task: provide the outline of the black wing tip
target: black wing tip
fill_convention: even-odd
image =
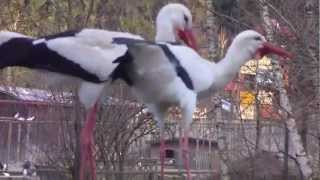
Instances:
[[[115,63],[119,63],[112,73],[110,75],[111,83],[112,83],[118,79],[122,79],[123,80],[130,86],[132,86],[133,83],[130,77],[129,70],[130,64],[133,60],[133,58],[129,51],[125,51],[127,52],[122,56],[121,56],[112,62]]]
[[[112,61],[112,63],[125,63],[132,62],[133,58],[133,57],[130,53],[129,51],[125,51],[127,52],[123,55]]]
[[[167,45],[164,44],[160,45],[160,46],[165,54],[169,60],[175,67],[175,69],[177,74],[181,79],[184,83],[188,89],[193,90],[194,90],[194,86],[192,80],[189,75],[188,73],[180,63],[179,59],[171,52]]]
[[[41,36],[37,39],[43,39],[50,40],[58,38],[69,37],[76,36],[76,34],[77,34],[84,30],[85,29],[80,29],[81,28],[77,29],[72,29],[61,32],[60,32],[53,34],[42,36]]]
[[[117,38],[113,38],[112,43],[115,44],[121,44],[130,45],[128,46],[133,45],[141,44],[152,45],[158,45],[157,43],[152,41],[148,41],[141,39],[128,38],[120,37],[115,37]]]
[[[126,38],[120,37],[116,37],[115,39],[114,37],[112,43],[117,44],[129,44],[133,43],[135,39]]]

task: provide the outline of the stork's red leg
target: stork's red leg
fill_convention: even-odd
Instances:
[[[164,180],[164,167],[165,153],[165,149],[164,132],[164,117],[163,119],[166,109],[166,108],[159,106],[154,105],[150,105],[148,106],[151,112],[153,112],[154,117],[157,122],[157,124],[160,130],[160,167],[161,165],[160,174],[160,180]]]
[[[84,180],[85,171],[85,167],[89,167],[90,171],[91,169],[92,179],[94,180],[96,179],[95,164],[95,160],[93,157],[92,151],[94,147],[94,138],[93,134],[96,123],[97,104],[96,106],[96,103],[90,111],[89,111],[83,128],[81,132],[80,141],[81,153],[80,172],[80,180]]]
[[[163,180],[164,180],[164,169],[165,153],[165,143],[164,139],[162,135],[159,136],[161,136],[160,139],[160,167],[161,165],[160,174],[160,179]]]
[[[190,180],[191,180],[190,170],[189,159],[189,141],[188,139],[189,135],[188,137],[189,131],[187,130],[185,130],[184,135],[182,139],[182,140],[180,140],[181,151],[183,160],[184,166],[185,169],[187,174],[187,178],[185,179]],[[179,138],[181,139],[181,137]]]
[[[184,166],[187,173],[187,180],[191,180],[191,178],[189,162],[189,136],[190,126],[192,122],[192,117],[194,110],[196,106],[196,95],[194,92],[190,92],[190,93],[187,100],[189,100],[183,104],[185,105],[183,106],[182,107],[182,111],[183,119],[182,123],[183,135],[182,152],[181,151],[182,154]]]
[[[92,141],[90,142],[92,142],[89,153],[88,155],[92,158],[89,158],[90,160],[91,174],[92,180],[96,180],[96,163],[94,153],[95,155],[95,148],[94,139],[92,135]]]
[[[179,147],[180,153],[178,154],[180,154],[179,158],[183,161],[183,143],[184,141],[183,136],[181,133],[179,136]],[[179,171],[181,171],[182,167],[182,166],[179,162]]]
[[[80,168],[79,172],[80,170],[79,174],[80,172],[79,178],[80,180],[84,180],[85,173],[84,169],[85,171],[85,165],[84,163],[86,160],[88,152],[86,152],[87,149],[86,148],[82,148],[82,147],[81,145],[81,148],[80,157],[81,155],[80,160]]]

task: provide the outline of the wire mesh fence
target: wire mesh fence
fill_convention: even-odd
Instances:
[[[30,114],[36,115],[35,120],[18,120],[17,117],[0,117],[1,138],[0,157],[0,161],[11,162],[17,162],[27,160],[38,160],[38,162],[46,164],[55,162],[56,167],[49,169],[38,169],[36,178],[45,179],[70,179],[72,176],[69,169],[67,172],[62,172],[56,169],[70,165],[70,159],[74,158],[72,147],[75,138],[73,127],[73,123],[77,120],[74,111],[74,107],[70,106],[52,104],[48,105],[30,104],[25,104]],[[226,165],[230,168],[231,164],[246,157],[250,157],[250,153],[254,152],[255,140],[257,137],[257,131],[255,122],[238,122],[228,121],[214,122],[203,121],[193,123],[190,141],[190,155],[191,159],[190,164],[193,170],[193,177],[198,180],[215,179],[221,178],[222,155],[231,163]],[[139,180],[159,179],[158,165],[158,148],[157,143],[158,139],[157,135],[151,135],[141,139],[133,144],[127,157],[133,160],[123,162],[126,170],[120,171],[105,165],[109,163],[104,162],[102,169],[98,174],[99,179],[111,180],[126,179]],[[262,123],[260,144],[262,148],[269,151],[277,151],[283,149],[284,133],[284,129],[282,124],[277,122],[274,123],[266,122]],[[170,131],[167,135],[169,147],[178,153],[175,158],[176,165],[167,165],[166,170],[166,179],[183,179],[184,176],[183,169],[178,161],[179,154],[178,142],[174,139],[179,136],[178,123],[169,123],[167,130]],[[150,168],[141,169],[141,162],[141,158],[145,160],[151,159],[155,159]],[[228,173],[230,177],[237,176],[238,180],[242,177],[247,180],[250,175],[237,174],[231,167]],[[316,144],[309,144],[309,148],[310,152],[315,153],[314,157],[317,157],[316,153],[319,152]],[[260,176],[264,179],[275,179],[282,176],[281,175]],[[308,142],[317,142],[314,138]],[[299,176],[292,176],[292,179]],[[8,101],[4,103],[14,103]],[[54,158],[45,162],[49,158]],[[114,163],[116,168],[118,163]],[[142,164],[146,168],[146,164]]]

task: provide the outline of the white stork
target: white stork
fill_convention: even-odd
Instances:
[[[84,80],[79,89],[79,98],[87,110],[87,117],[80,136],[81,149],[80,180],[84,177],[84,167],[87,166],[91,167],[92,179],[96,179],[95,170],[95,161],[92,157],[93,139],[93,133],[95,126],[98,99],[105,85],[105,82],[109,81],[109,77],[117,65],[112,62],[116,59],[123,56],[127,51],[127,46],[114,44],[111,42],[115,38],[143,39],[141,37],[130,33],[116,32],[94,29],[84,29],[76,31],[69,31],[43,37],[37,39],[17,33],[4,31],[0,32],[0,68],[4,68],[10,66],[21,66],[34,69],[46,70],[52,72],[76,77]],[[169,4],[161,9],[157,17],[157,28],[156,41],[167,42],[183,42],[192,48],[196,48],[195,39],[191,32],[192,22],[191,12],[184,6],[180,4]]]
[[[165,114],[169,107],[174,106],[180,106],[182,113],[183,127],[184,131],[183,135],[181,152],[187,172],[187,179],[190,180],[190,172],[188,164],[189,159],[187,154],[188,148],[188,133],[192,119],[192,115],[196,106],[197,95],[203,97],[224,87],[227,83],[233,79],[243,64],[257,55],[262,56],[273,53],[286,58],[290,57],[289,53],[282,49],[274,46],[267,42],[262,35],[252,30],[246,30],[235,37],[224,58],[218,64],[204,59],[192,49],[184,46],[165,43],[159,43],[147,42],[143,40],[138,40],[122,38],[118,38],[114,39],[114,43],[127,45],[129,49],[125,56],[119,58],[114,62],[119,64],[112,75],[113,80],[122,79],[130,86],[141,101],[146,104],[149,109],[153,114],[159,125],[163,130]],[[163,138],[163,131],[161,135]]]

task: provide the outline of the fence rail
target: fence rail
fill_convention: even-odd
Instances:
[[[158,180],[160,177],[160,171],[122,171],[124,172],[116,171],[98,171],[97,174],[98,180],[119,180],[120,177],[124,180]],[[13,180],[17,179],[32,180],[66,180],[70,179],[71,175],[68,171],[65,171],[53,169],[41,169],[36,171],[36,175],[32,176],[23,176],[21,172],[16,171],[12,171],[8,172],[12,176],[1,176],[0,174],[0,179],[8,179]],[[194,180],[218,180],[218,172],[207,170],[191,170],[191,175]],[[183,179],[186,175],[185,170],[165,170],[165,180],[173,180]]]

